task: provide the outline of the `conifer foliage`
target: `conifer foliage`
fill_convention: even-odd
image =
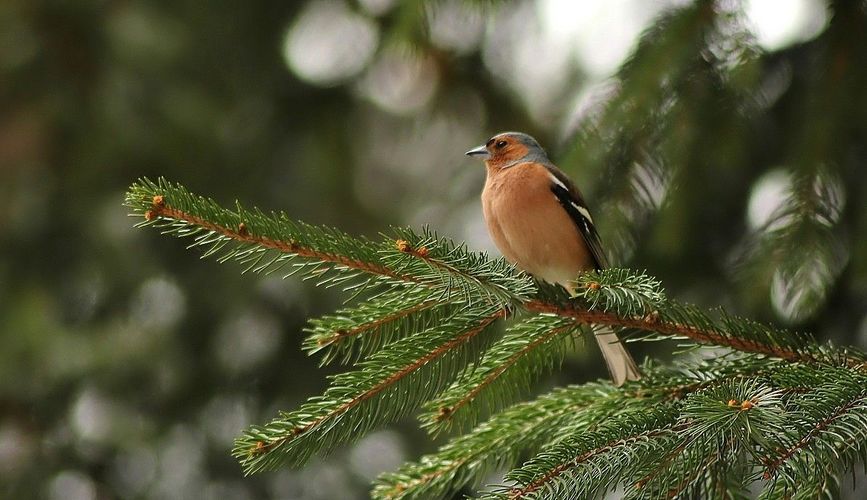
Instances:
[[[703,497],[740,498],[759,488],[764,498],[829,496],[836,492],[844,474],[867,456],[867,357],[858,351],[818,342],[808,334],[786,331],[718,311],[709,312],[669,299],[657,279],[625,268],[578,276],[579,296],[571,298],[561,289],[538,283],[505,262],[470,250],[426,230],[395,229],[377,241],[353,237],[334,229],[293,221],[283,213],[265,213],[239,205],[229,210],[170,181],[141,179],[130,187],[125,202],[142,225],[185,239],[204,256],[240,264],[244,272],[296,274],[319,285],[344,290],[348,305],[333,314],[311,320],[304,348],[324,363],[341,362],[351,367],[331,379],[330,388],[299,407],[242,431],[232,452],[248,475],[287,466],[301,467],[312,458],[363,437],[366,432],[415,413],[430,433],[452,432],[455,436],[440,449],[379,478],[372,492],[375,498],[439,498],[473,487],[480,498],[593,498],[618,489],[630,498]],[[592,334],[592,325],[610,325],[635,341],[669,338],[688,346],[713,346],[716,358],[668,364],[645,361],[642,380],[617,388],[604,381],[558,388],[531,401],[523,401],[536,380],[556,369],[582,336]],[[509,470],[500,485],[480,484],[491,472]]]

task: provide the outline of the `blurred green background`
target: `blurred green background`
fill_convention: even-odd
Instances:
[[[810,0],[764,1],[541,0],[537,2],[346,0],[200,2],[187,0],[3,0],[0,11],[0,498],[364,498],[371,478],[436,446],[409,421],[380,431],[302,471],[286,470],[245,479],[229,453],[233,437],[249,424],[263,422],[323,390],[329,372],[299,350],[306,320],[339,307],[341,296],[293,278],[241,276],[238,267],[200,260],[179,241],[134,228],[121,205],[125,188],[138,177],[161,175],[227,205],[240,202],[374,238],[390,225],[433,226],[440,234],[495,253],[484,229],[478,198],[485,171],[462,153],[503,129],[533,133],[581,187],[618,262],[661,277],[671,296],[815,333],[839,343],[867,347],[867,2]],[[606,376],[599,355],[578,353],[548,385]],[[668,359],[673,346],[633,347],[638,353]]]

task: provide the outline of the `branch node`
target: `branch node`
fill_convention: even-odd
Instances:
[[[444,406],[439,408],[438,413],[436,417],[436,421],[440,422],[449,418],[454,410],[450,407]]]
[[[245,237],[249,235],[249,231],[245,223],[241,222],[238,226],[238,234]]]
[[[249,449],[248,454],[251,457],[255,456],[255,455],[264,453],[268,451],[268,448],[264,441],[257,441],[255,445]]]
[[[400,252],[409,254],[414,255],[421,258],[426,258],[430,252],[426,246],[422,246],[416,249],[408,241],[401,239],[397,239],[395,242],[395,248]]]
[[[163,207],[165,204],[165,199],[163,195],[154,195],[152,199],[152,204],[156,207]]]

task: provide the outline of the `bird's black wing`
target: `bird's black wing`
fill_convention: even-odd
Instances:
[[[552,165],[548,165],[547,167],[552,176],[551,190],[561,205],[566,211],[575,224],[594,260],[595,270],[601,270],[609,266],[608,260],[604,251],[600,237],[595,227],[591,216],[578,190],[567,176],[561,171]]]

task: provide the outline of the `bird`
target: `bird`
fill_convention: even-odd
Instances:
[[[503,132],[493,136],[484,144],[465,152],[467,156],[484,160],[487,174],[481,197],[484,219],[492,240],[505,258],[516,267],[545,282],[561,285],[574,296],[575,292],[574,280],[583,272],[605,269],[609,264],[591,215],[580,193],[568,176],[552,163],[545,151],[532,136],[520,132]],[[641,374],[633,358],[610,327],[596,327],[594,334],[615,385],[620,387],[628,380],[640,380]]]

